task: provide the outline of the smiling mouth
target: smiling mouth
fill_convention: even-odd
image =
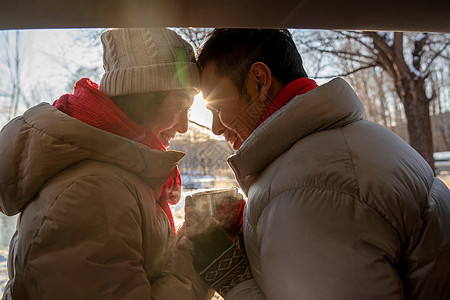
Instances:
[[[166,146],[170,145],[170,142],[173,137],[167,135],[163,133],[161,133],[160,136],[161,136],[160,140],[163,145]]]
[[[226,137],[226,139],[232,146],[235,150],[239,149],[242,144],[241,140],[240,139],[237,135],[231,135],[233,136]]]

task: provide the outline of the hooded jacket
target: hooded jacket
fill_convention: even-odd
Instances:
[[[229,161],[243,190],[248,197],[243,226],[245,244],[254,279],[240,284],[228,293],[227,299],[306,299],[310,300],[341,299],[450,299],[450,192],[443,182],[434,177],[433,171],[421,156],[399,137],[382,126],[363,119],[364,111],[362,104],[350,86],[343,80],[338,78],[303,95],[296,97],[258,127]]]
[[[16,232],[11,242],[8,260],[9,281],[5,289],[4,299],[209,299],[212,295],[192,268],[192,258],[187,250],[175,247],[176,241],[171,231],[168,218],[157,202],[161,187],[184,154],[180,152],[153,150],[146,146],[90,126],[61,112],[49,104],[43,103],[32,108],[6,125],[0,134],[0,207],[3,213],[10,215],[20,213]]]

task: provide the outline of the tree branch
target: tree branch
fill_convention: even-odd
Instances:
[[[439,57],[443,58],[447,60],[450,60],[450,58],[445,56],[441,56],[441,53],[450,45],[450,41],[449,41],[441,48],[443,49],[438,50],[433,56],[430,60],[425,69],[426,70],[428,70],[433,62],[437,57]]]
[[[351,31],[347,32],[349,33],[355,33],[355,35],[350,34],[346,34],[348,33],[346,32],[340,31],[336,32],[342,35],[351,40],[355,41],[360,44],[362,45],[375,55],[377,54],[373,51],[373,47],[372,47],[368,44],[363,42],[360,37],[361,36],[360,33],[358,37],[356,34],[358,33]]]
[[[322,76],[314,77],[317,79],[328,79],[336,77],[345,77],[351,75],[360,71],[378,66],[377,64],[369,64],[350,71],[346,73],[339,74],[326,76]]]
[[[371,62],[376,61],[377,60],[373,57],[362,55],[357,53],[334,50],[322,49],[314,47],[311,46],[309,49],[322,53],[325,53],[330,54],[343,59],[348,60],[362,64],[367,64]],[[364,58],[362,59],[357,59],[359,58]],[[367,59],[368,60],[363,60],[363,59]]]

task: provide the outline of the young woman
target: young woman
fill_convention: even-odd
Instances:
[[[16,232],[11,242],[8,266],[10,280],[6,287],[3,299],[209,299],[213,295],[194,271],[189,251],[176,246],[174,222],[168,205],[177,203],[180,197],[181,182],[176,164],[185,154],[173,151],[165,151],[171,139],[178,133],[186,133],[188,124],[187,115],[198,84],[198,72],[192,47],[173,31],[163,28],[146,29],[115,29],[104,32],[101,37],[104,49],[103,59],[105,72],[99,86],[86,78],[77,82],[73,94],[64,95],[52,104],[42,103],[32,108],[6,125],[0,135],[0,205],[2,212],[8,215],[20,214]]]

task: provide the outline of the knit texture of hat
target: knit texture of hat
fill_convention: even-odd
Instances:
[[[165,91],[179,89],[199,87],[199,73],[192,46],[174,31],[166,28],[121,28],[106,30],[101,36],[104,51],[103,62],[105,72],[101,80],[99,90],[109,96],[114,96],[157,91]]]

